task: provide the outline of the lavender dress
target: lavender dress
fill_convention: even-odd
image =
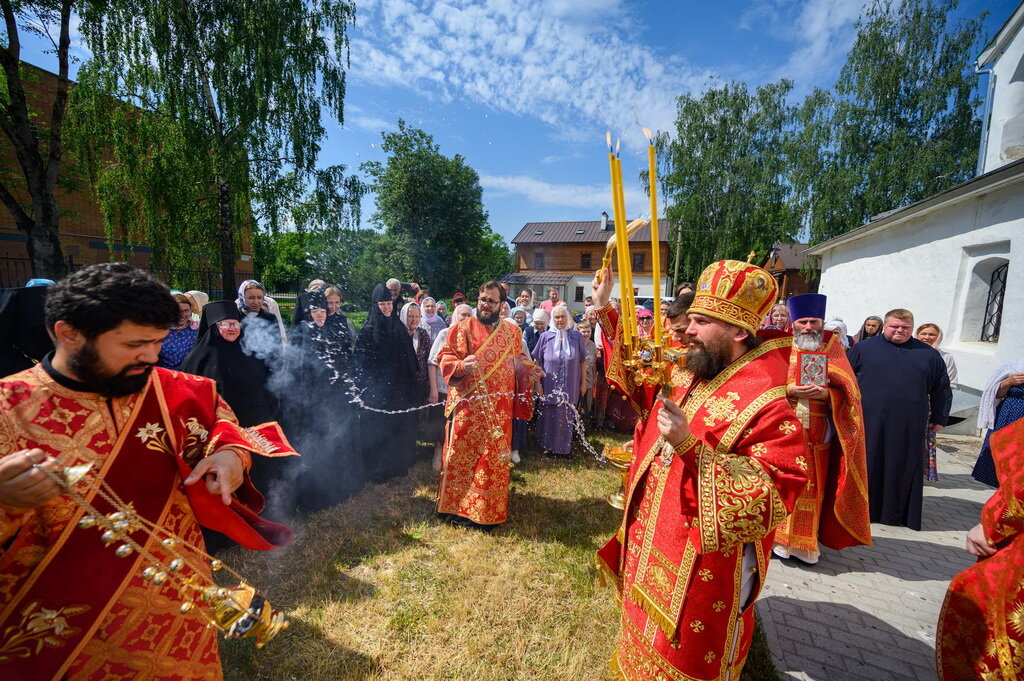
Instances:
[[[579,400],[580,383],[586,355],[582,334],[570,328],[566,335],[565,343],[559,347],[555,330],[547,331],[540,335],[532,355],[547,374],[542,382],[544,395],[539,401],[539,412],[536,432],[538,443],[542,449],[560,455],[566,456],[570,455],[574,421],[573,408]]]

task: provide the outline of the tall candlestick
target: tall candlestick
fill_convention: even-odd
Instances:
[[[608,131],[606,138],[608,143],[613,207],[613,216],[615,232],[620,291],[620,315],[622,330],[622,343],[626,348],[632,345],[632,327],[626,314],[626,308],[621,293],[623,286],[627,248],[624,216],[620,214],[619,193],[619,179],[615,154],[611,144],[611,135]]]
[[[648,152],[649,168],[649,188],[651,219],[651,239],[654,319],[654,338],[657,345],[663,345],[663,324],[661,308],[660,269],[660,245],[657,204],[656,175],[656,151],[651,131],[646,128],[642,129],[649,142]]]
[[[621,159],[616,152],[615,161],[615,167],[617,179],[617,198],[622,226],[623,253],[621,262],[623,263],[620,278],[620,298],[624,315],[633,336],[638,337],[637,321],[632,281],[632,267],[629,243],[629,236],[625,203]]]

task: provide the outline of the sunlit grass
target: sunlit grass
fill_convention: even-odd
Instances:
[[[547,460],[529,451],[514,472],[509,522],[490,533],[451,527],[436,521],[433,502],[436,479],[425,456],[407,477],[368,487],[342,504],[294,523],[299,537],[291,548],[270,554],[229,550],[223,557],[267,593],[274,605],[291,609],[291,627],[261,651],[248,641],[222,644],[227,679],[366,680],[422,679],[426,680],[605,679],[618,627],[618,612],[610,591],[597,584],[592,554],[613,532],[621,515],[604,500],[618,485],[617,473],[589,457],[570,462]],[[598,450],[626,439],[616,434],[598,433],[590,438]],[[747,681],[775,676],[751,676]]]

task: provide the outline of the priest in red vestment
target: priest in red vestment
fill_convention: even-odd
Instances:
[[[685,366],[674,364],[665,393],[637,426],[622,523],[616,535],[598,552],[598,569],[617,584],[622,613],[619,641],[611,664],[614,677],[631,681],[654,679],[738,679],[751,641],[754,624],[753,607],[768,568],[774,529],[789,513],[808,479],[798,460],[805,453],[802,428],[786,397],[790,339],[782,333],[764,340],[756,336],[757,325],[775,300],[777,285],[769,273],[746,263],[726,260],[711,264],[701,275],[686,325],[672,323],[673,334],[686,343]],[[610,270],[594,281],[594,298],[605,333],[616,338],[617,315],[606,306],[611,286]],[[609,376],[617,375],[629,382],[628,373],[609,366]],[[621,353],[613,353],[612,362],[620,361]]]
[[[980,679],[996,681],[1013,681],[1024,678],[1024,417],[992,433],[990,442],[1000,486],[982,508],[980,522],[967,533],[967,550],[978,558],[979,562],[955,576],[950,585],[939,617],[936,644],[937,665],[940,681],[958,681],[962,679]]]
[[[216,631],[208,626],[203,603],[183,614],[182,595],[170,582],[142,577],[149,560],[130,550],[124,556],[102,542],[96,529],[78,526],[87,513],[46,474],[81,464],[93,463],[92,472],[140,516],[192,545],[203,547],[200,524],[223,533],[248,548],[267,549],[289,543],[291,532],[257,516],[264,500],[247,479],[252,454],[294,455],[275,423],[242,430],[211,380],[156,367],[161,342],[179,311],[166,286],[123,262],[88,266],[52,287],[46,301],[46,323],[57,349],[36,366],[0,380],[0,678],[11,680],[222,679]],[[165,565],[171,562],[163,541],[135,528],[124,532]],[[103,515],[115,510],[109,499],[80,485],[75,489]],[[208,564],[201,564],[205,579],[210,577]]]
[[[447,521],[463,526],[493,526],[507,520],[511,459],[512,417],[528,421],[532,414],[532,388],[539,371],[523,357],[522,334],[516,325],[503,323],[499,314],[504,295],[499,282],[491,281],[479,287],[477,317],[467,318],[451,328],[446,342],[438,356],[438,365],[449,386],[445,410],[447,426],[436,512]]]
[[[787,302],[793,329],[793,345],[787,389],[788,396],[804,429],[807,451],[800,463],[807,473],[809,480],[792,513],[776,531],[774,552],[782,558],[794,557],[809,565],[817,563],[820,555],[819,542],[832,549],[871,544],[867,484],[864,421],[859,387],[839,337],[824,329],[826,295],[811,293],[791,297]],[[821,385],[816,385],[813,373],[820,369]],[[801,373],[801,362],[807,365]]]

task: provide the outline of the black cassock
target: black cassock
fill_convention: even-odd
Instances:
[[[870,514],[872,522],[921,530],[925,444],[928,423],[946,425],[952,398],[952,394],[945,363],[938,351],[914,337],[901,344],[892,343],[881,334],[856,344],[848,355],[861,390],[865,422]]]

